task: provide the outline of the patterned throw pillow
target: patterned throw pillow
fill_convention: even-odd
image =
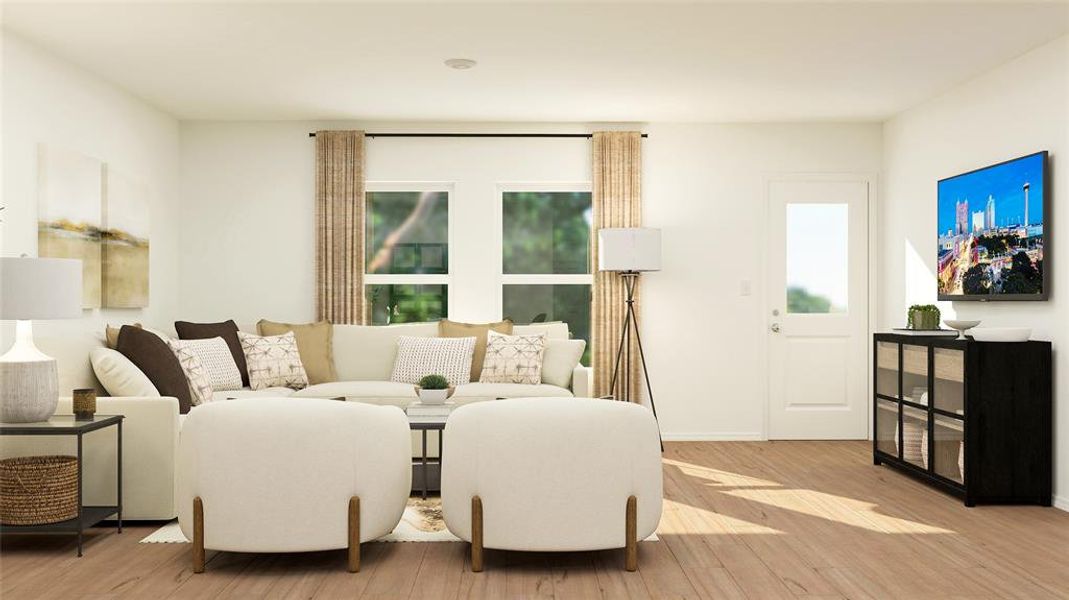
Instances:
[[[273,387],[286,387],[300,390],[308,385],[308,378],[301,360],[294,333],[290,332],[275,336],[257,336],[238,331],[238,336],[245,354],[249,373],[250,387],[255,390]]]
[[[167,344],[178,360],[186,377],[189,387],[192,405],[196,406],[211,401],[213,397],[213,392],[208,372],[197,353],[181,340],[168,339]]]
[[[191,352],[198,357],[206,373],[212,390],[221,391],[238,390],[242,388],[241,374],[226,341],[221,337],[203,339],[171,340],[172,348],[178,346]]]
[[[540,384],[543,358],[546,338],[544,333],[512,336],[489,331],[486,354],[480,382],[495,383]]]
[[[470,369],[476,342],[476,337],[442,338],[407,336],[399,336],[398,341],[398,351],[391,377],[392,382],[416,384],[422,377],[432,374],[439,374],[444,376],[452,387],[470,382]]]

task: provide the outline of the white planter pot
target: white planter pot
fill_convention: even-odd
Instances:
[[[449,394],[449,389],[443,389],[435,390],[419,389],[419,395],[420,401],[424,404],[430,404],[434,405],[439,404],[444,404]]]

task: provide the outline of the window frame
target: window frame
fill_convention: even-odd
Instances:
[[[588,267],[590,272],[586,274],[505,274],[504,269],[504,212],[505,194],[511,192],[584,192],[592,194],[592,182],[588,181],[563,182],[506,182],[497,184],[495,208],[496,238],[495,243],[499,256],[496,262],[498,279],[497,290],[497,312],[503,318],[504,312],[504,285],[551,285],[555,284],[568,285],[584,284],[593,287],[595,269],[588,252]],[[595,235],[593,222],[590,231],[591,238]]]
[[[455,197],[455,182],[433,181],[410,182],[396,181],[366,181],[364,188],[364,204],[365,216],[370,212],[367,203],[367,195],[376,192],[443,192],[447,194],[447,204],[449,208],[447,212],[447,274],[375,274],[366,272],[368,256],[364,257],[363,272],[363,287],[361,291],[367,303],[367,288],[372,285],[419,285],[424,284],[445,285],[447,290],[447,314],[441,318],[449,318],[454,304],[454,288],[451,282],[455,273],[454,267],[455,229],[453,225],[454,211],[452,210]],[[362,239],[366,245],[367,231],[367,221],[366,216]]]

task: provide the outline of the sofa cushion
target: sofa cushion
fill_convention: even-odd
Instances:
[[[547,340],[559,339],[563,340],[571,338],[567,323],[556,321],[557,322],[538,323],[523,325],[514,325],[512,335],[528,335],[541,333],[545,334]]]
[[[569,397],[573,395],[568,389],[543,383],[537,385],[505,383],[490,383],[476,382],[463,385],[457,387],[452,397],[454,399],[479,397],[486,398],[548,397]]]
[[[238,328],[233,319],[224,322],[214,323],[196,323],[181,321],[176,321],[174,324],[178,337],[183,340],[222,337],[226,342],[233,356],[241,376],[243,385],[249,385],[249,377],[246,359],[241,343],[237,336]]]
[[[284,387],[270,387],[256,390],[247,387],[237,390],[216,391],[213,395],[212,401],[228,400],[255,397],[268,398],[287,397],[294,394],[294,390]]]
[[[146,375],[161,396],[168,396],[177,398],[179,402],[179,413],[186,414],[192,405],[189,384],[181,364],[166,342],[155,334],[142,329],[124,325],[120,330],[117,345],[117,349]]]
[[[313,385],[298,391],[292,395],[297,398],[345,398],[349,400],[380,404],[393,405],[404,407],[417,399],[416,389],[412,384],[387,381],[339,381]]]
[[[258,331],[261,336],[276,336],[292,331],[296,337],[298,350],[310,384],[329,382],[337,380],[333,350],[333,326],[327,321],[304,324],[297,324],[273,322],[265,319],[259,321],[257,325]]]
[[[573,339],[565,340],[553,339],[547,341],[543,359],[541,376],[542,382],[561,387],[570,388],[573,374],[581,359],[586,346],[585,340],[579,339]]]
[[[438,322],[379,326],[349,325],[344,324],[334,325],[334,357],[338,381],[386,381],[390,380],[396,357],[398,339],[403,335],[425,337],[437,337]]]
[[[246,356],[250,377],[250,387],[255,390],[273,387],[285,387],[300,389],[308,385],[307,374],[302,364],[294,332],[289,332],[275,336],[260,336],[237,332]]]
[[[102,347],[90,350],[90,360],[95,374],[108,395],[122,397],[160,397],[159,392],[145,374],[132,362],[118,351]]]
[[[525,335],[507,335],[489,332],[485,363],[479,381],[489,383],[514,383],[536,385],[541,383],[542,362],[545,349],[546,337],[544,333]]]
[[[438,336],[445,338],[468,337],[475,337],[475,346],[472,358],[469,381],[478,381],[483,367],[486,352],[487,340],[487,335],[490,330],[502,334],[511,335],[513,330],[513,324],[511,320],[504,320],[500,322],[477,324],[458,322],[442,319],[439,323]]]

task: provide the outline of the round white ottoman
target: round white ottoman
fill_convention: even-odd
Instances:
[[[657,424],[651,412],[638,404],[583,398],[522,398],[472,404],[455,409],[445,427],[442,472],[442,498],[445,523],[454,534],[472,544],[472,569],[482,570],[482,548],[527,551],[579,551],[626,548],[626,569],[637,569],[637,542],[655,532],[662,512],[662,468]]]

